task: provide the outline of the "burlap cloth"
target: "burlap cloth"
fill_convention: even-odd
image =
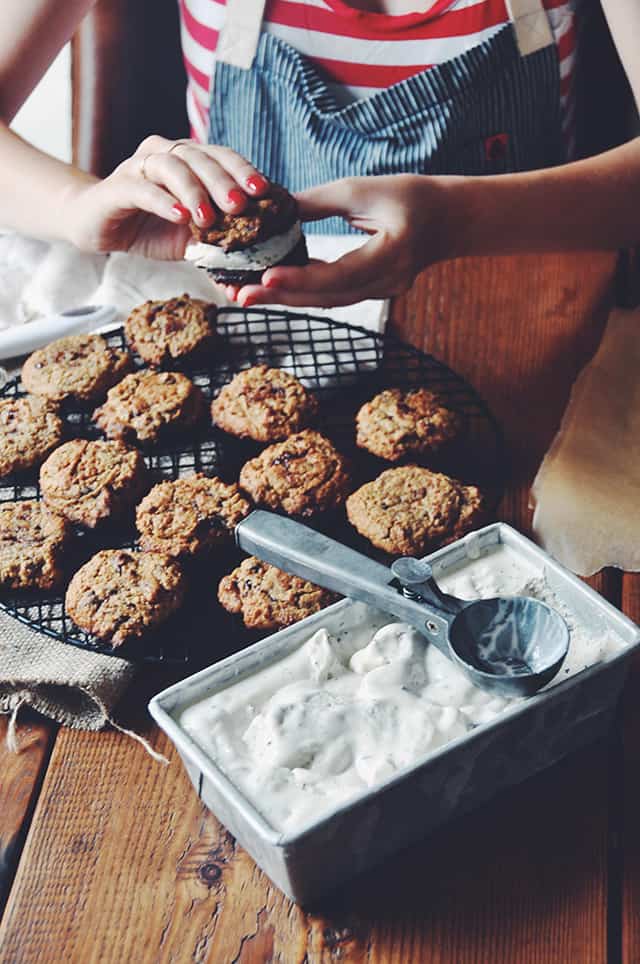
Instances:
[[[135,668],[133,664],[119,658],[92,653],[60,642],[35,631],[0,610],[0,714],[11,714],[9,745],[15,748],[15,722],[18,711],[22,706],[27,706],[64,725],[80,729],[98,730],[113,722],[113,711],[134,676]]]

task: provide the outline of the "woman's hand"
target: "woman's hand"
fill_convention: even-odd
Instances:
[[[211,199],[224,211],[238,214],[245,207],[247,195],[260,196],[268,190],[268,180],[242,157],[227,147],[201,145],[193,141],[172,141],[153,134],[143,141],[133,156],[125,160],[104,180],[79,183],[71,188],[65,206],[68,239],[83,250],[95,252],[128,251],[159,259],[180,259],[183,255],[189,235],[188,223],[192,219],[198,226],[207,227],[216,221]]]
[[[305,267],[274,267],[264,273],[261,285],[246,286],[235,292],[238,302],[244,306],[273,303],[295,306],[335,307],[371,298],[383,298],[407,291],[420,271],[433,262],[453,255],[449,179],[417,175],[392,175],[386,176],[349,178],[322,185],[297,195],[302,220],[314,220],[339,215],[372,237],[360,247],[331,263],[316,261]]]

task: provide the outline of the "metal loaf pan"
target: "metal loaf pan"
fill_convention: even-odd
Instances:
[[[525,779],[599,736],[611,721],[631,656],[640,643],[639,628],[578,578],[550,558],[543,550],[502,522],[474,532],[428,557],[437,575],[481,555],[500,541],[512,547],[524,559],[544,569],[554,592],[595,629],[612,630],[627,644],[626,649],[534,696],[507,709],[503,714],[429,754],[413,767],[400,773],[375,790],[367,790],[349,804],[340,806],[329,816],[290,836],[274,829],[180,726],[181,710],[289,654],[322,625],[334,632],[343,631],[363,618],[361,606],[346,599],[166,689],[151,701],[149,711],[177,747],[197,794],[285,894],[299,903],[308,903],[453,818],[487,801],[501,789]]]

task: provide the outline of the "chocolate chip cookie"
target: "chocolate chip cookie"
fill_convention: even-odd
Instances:
[[[119,438],[129,441],[154,442],[168,429],[189,428],[197,422],[204,410],[204,401],[201,391],[184,375],[179,373],[140,371],[126,376],[121,382],[109,391],[106,402],[94,412],[93,419],[109,438]]]
[[[190,226],[192,237],[197,241],[221,247],[225,251],[240,250],[253,245],[283,231],[297,220],[297,204],[292,195],[280,185],[271,182],[268,193],[260,197],[247,197],[244,209],[239,213],[231,213],[216,209],[217,216],[215,222],[209,227],[200,227],[193,222]]]
[[[346,505],[348,519],[355,528],[376,547],[392,554],[420,555],[429,550],[458,538],[481,521],[484,507],[482,495],[476,486],[467,486],[443,474],[435,473],[421,467],[413,465],[388,469],[373,481],[365,484],[348,497]]]
[[[235,214],[223,211],[214,205],[216,216],[214,224],[205,229],[192,222],[190,226],[192,238],[185,251],[185,258],[209,273],[215,282],[241,285],[258,282],[266,269],[278,264],[303,265],[308,264],[308,250],[298,217],[297,204],[293,196],[280,185],[271,183],[267,195],[247,198],[243,211]]]
[[[120,441],[74,439],[61,446],[52,453],[40,469],[40,481],[42,496],[49,508],[71,521],[92,528],[102,521],[122,516],[135,504],[148,487],[148,473],[142,456],[137,450],[129,449]]]
[[[66,337],[53,342],[33,353],[26,361],[22,370],[22,383],[28,391],[55,401],[71,398],[79,402],[93,402],[102,398],[110,387],[116,384],[133,366],[129,353],[110,347],[101,335],[81,334]]]
[[[56,587],[63,580],[62,559],[65,545],[71,533],[70,528],[66,520],[50,511],[42,502],[34,499],[3,504],[0,508],[0,585],[17,589],[50,589]]]
[[[20,397],[7,398],[0,401],[0,476],[5,476],[13,472],[22,471],[40,464],[63,438],[63,421],[59,418],[56,404],[33,394]]]
[[[425,388],[419,388],[408,391],[394,388],[383,391],[361,407],[356,418],[358,446],[381,458],[391,461],[397,461],[408,456],[414,456],[432,454],[461,434],[463,423],[462,416],[446,406],[436,394]]]
[[[336,601],[337,595],[301,578],[287,573],[254,557],[249,557],[239,566],[221,580],[218,590],[218,598],[222,606],[230,612],[242,615],[245,625],[249,628],[273,630],[290,625],[322,609]]]
[[[182,604],[186,587],[185,578],[177,562],[166,554],[115,549],[98,552],[75,574],[69,585],[65,599],[66,611],[80,629],[117,647],[131,640],[140,638],[161,624]]]
[[[148,364],[158,367],[165,363],[191,356],[206,349],[213,342],[216,306],[201,299],[192,298],[186,294],[164,301],[148,301],[132,310],[124,325],[126,339],[130,347]]]
[[[308,425],[317,411],[317,400],[293,375],[281,369],[258,365],[236,375],[231,382],[224,386],[212,403],[211,410],[214,423],[227,432],[239,437],[249,437],[260,442],[280,441]]]
[[[199,555],[231,540],[234,528],[251,510],[250,502],[243,497],[236,484],[227,484],[216,478],[209,478],[201,474],[172,481],[164,481],[155,486],[141,502],[136,513],[136,521],[142,549],[162,551],[172,556]]]
[[[257,502],[293,515],[309,516],[335,508],[343,503],[351,483],[346,461],[336,450],[331,442],[316,431],[307,429],[289,437],[282,442],[269,446],[257,457],[244,464],[239,477],[240,486]]]

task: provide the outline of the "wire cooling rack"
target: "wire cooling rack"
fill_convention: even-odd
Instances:
[[[262,363],[290,371],[317,395],[321,407],[317,426],[351,460],[357,485],[363,483],[390,465],[355,448],[355,415],[360,405],[384,388],[425,386],[437,392],[447,404],[466,415],[467,429],[459,444],[428,466],[480,486],[493,510],[501,497],[506,468],[503,434],[485,402],[467,382],[442,363],[387,334],[382,335],[322,317],[276,310],[231,308],[219,309],[217,317],[218,340],[207,357],[191,364],[171,364],[171,368],[187,373],[210,401],[237,371]],[[209,663],[248,644],[262,634],[247,631],[237,617],[229,616],[216,601],[217,580],[239,562],[240,555],[233,549],[189,573],[191,587],[183,606],[159,631],[141,641],[114,649],[77,628],[64,611],[64,589],[53,592],[3,590],[0,594],[0,608],[42,633],[78,647],[134,660]],[[235,481],[242,465],[264,446],[227,435],[203,419],[201,427],[141,449],[155,481],[178,478],[196,471]],[[77,528],[67,560],[69,576],[101,548],[135,547],[135,530],[131,527],[108,526],[91,534]],[[344,512],[334,512],[312,523],[327,533],[366,553],[379,555],[348,525]],[[37,472],[0,479],[0,502],[40,498]],[[100,438],[101,434],[92,420],[92,410],[64,403],[61,409],[69,437]],[[20,378],[14,378],[0,391],[0,398],[25,394]],[[122,327],[104,336],[113,347],[126,347]],[[144,367],[140,359],[134,356],[135,366]]]

